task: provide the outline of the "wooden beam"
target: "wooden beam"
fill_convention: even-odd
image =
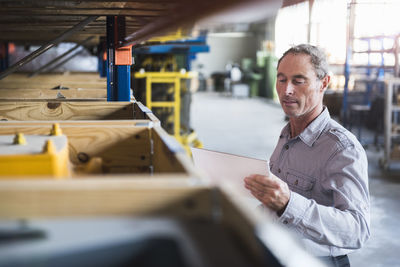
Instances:
[[[99,127],[112,126],[119,127],[136,126],[147,127],[146,123],[147,125],[151,121],[147,119],[136,119],[134,120],[96,120],[74,121],[57,121],[61,127],[68,126],[72,127],[95,126]],[[53,125],[54,121],[0,121],[0,128],[21,127],[45,127],[49,128]]]
[[[103,82],[95,82],[87,83],[76,81],[71,81],[51,82],[33,83],[28,81],[22,80],[23,81],[1,82],[0,85],[0,90],[3,89],[20,89],[18,88],[25,89],[52,89],[56,87],[61,86],[70,89],[79,89],[77,88],[86,89],[106,89],[106,84]]]
[[[0,8],[5,10],[10,9],[15,9],[17,8],[22,9],[26,9],[40,8],[46,10],[78,9],[98,10],[107,9],[126,9],[149,10],[164,10],[168,8],[174,7],[176,5],[175,1],[159,1],[155,2],[149,1],[145,1],[141,2],[137,1],[64,1],[4,1],[4,0],[0,2]],[[26,13],[30,13],[28,9]]]
[[[55,83],[69,81],[73,80],[74,82],[91,83],[106,83],[106,78],[99,77],[98,73],[92,72],[86,72],[82,73],[78,72],[66,73],[41,73],[40,75],[33,77],[27,77],[27,73],[18,72],[20,73],[14,73],[6,77],[0,81],[0,85],[6,82],[18,82],[22,80],[23,82],[36,83]]]
[[[115,215],[146,216],[155,215],[174,216],[190,218],[210,218],[212,209],[212,199],[208,188],[199,186],[193,187],[188,180],[178,176],[171,176],[166,179],[156,179],[144,176],[133,178],[119,176],[107,177],[92,177],[88,179],[75,179],[59,181],[46,180],[36,181],[25,180],[21,181],[0,181],[0,217],[4,219],[29,218],[43,218],[65,216],[96,216]]]
[[[162,15],[166,15],[164,11],[147,9],[126,8],[103,8],[99,9],[87,8],[66,8],[62,9],[44,8],[30,7],[26,9],[10,7],[11,8],[0,8],[0,15],[18,15],[23,16],[27,14],[32,15],[38,15],[42,16],[53,15],[81,16],[114,16],[134,16],[157,17]]]
[[[151,133],[151,137],[153,141],[153,151],[154,149],[153,159],[154,173],[167,173],[187,170],[186,166],[177,158],[176,154],[184,154],[185,152],[183,148],[174,138],[170,136],[160,127],[153,127]],[[187,155],[184,156],[187,157]]]
[[[85,101],[75,102],[69,102],[55,101],[51,102],[40,101],[36,102],[0,102],[0,120],[12,120],[23,121],[42,120],[46,121],[75,120],[124,120],[122,119],[130,120],[134,119],[134,103],[126,102],[89,102]]]
[[[71,99],[96,99],[106,101],[107,97],[107,89],[74,89],[62,90],[40,89],[17,89],[0,89],[0,101],[4,99],[13,99],[15,102],[18,98],[19,100],[26,99],[55,99],[60,97],[60,94],[68,100]]]

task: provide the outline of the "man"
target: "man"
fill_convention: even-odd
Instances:
[[[270,174],[254,174],[245,178],[245,187],[266,207],[276,212],[279,222],[302,235],[305,247],[308,251],[335,266],[350,266],[347,254],[361,247],[369,237],[369,200],[367,162],[365,151],[352,133],[330,118],[328,110],[323,104],[323,95],[329,83],[328,66],[325,54],[313,45],[299,45],[287,50],[278,62],[276,88],[282,107],[290,122],[283,128],[276,147],[270,159]]]

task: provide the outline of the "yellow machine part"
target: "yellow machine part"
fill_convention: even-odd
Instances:
[[[52,176],[56,178],[66,177],[70,174],[66,163],[68,160],[68,150],[64,148],[61,152],[54,154],[25,155],[20,155],[0,156],[0,177],[11,176],[17,176],[23,178],[34,178],[38,176]]]
[[[181,135],[180,131],[181,129],[180,115],[181,105],[181,97],[180,97],[182,88],[181,84],[181,80],[190,79],[197,76],[197,73],[193,72],[138,72],[134,74],[135,78],[139,79],[141,78],[146,79],[146,105],[149,109],[158,108],[163,108],[167,109],[172,108],[171,116],[169,116],[168,120],[174,122],[174,131],[173,135],[183,146],[189,155],[191,156],[190,147],[202,148],[202,144],[197,138],[197,136],[195,132],[188,134]],[[173,85],[167,90],[172,90],[174,95],[174,101],[152,101],[152,84],[159,83],[169,84]]]
[[[167,35],[154,37],[148,40],[148,42],[164,42],[180,40],[184,39],[189,38],[188,30],[182,29],[183,28],[178,28],[175,32],[171,32],[168,34]]]
[[[181,136],[181,140],[180,141],[184,148],[186,152],[189,156],[191,156],[191,152],[190,147],[201,148],[203,148],[203,144],[198,138],[196,132],[189,133],[191,134]]]
[[[57,150],[52,139],[47,136],[44,138],[49,138],[44,145],[42,153],[0,155],[0,178],[41,178],[65,178],[70,176],[68,143],[65,141],[65,145]],[[61,135],[55,138],[67,138]],[[22,143],[18,145],[26,145]],[[29,141],[28,135],[27,140]]]

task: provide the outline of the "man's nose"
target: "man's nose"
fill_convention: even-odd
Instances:
[[[290,82],[288,82],[285,89],[285,94],[288,95],[293,95],[294,91],[294,87],[292,83]]]

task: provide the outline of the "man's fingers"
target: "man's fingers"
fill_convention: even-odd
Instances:
[[[259,187],[246,184],[245,183],[245,188],[255,194],[252,194],[258,197],[262,197],[266,196],[273,195],[275,194],[274,190],[269,188]]]
[[[245,183],[251,184],[252,185],[256,187],[266,188],[266,189],[270,188],[275,189],[279,188],[279,183],[273,178],[265,176],[259,175],[251,175],[245,178]]]
[[[246,189],[250,191],[252,195],[265,205],[276,211],[280,210],[286,206],[290,197],[290,191],[288,188],[287,184],[275,176],[269,176],[271,177],[260,175],[250,175],[244,179],[244,184]]]
[[[250,193],[255,197],[262,202],[262,198],[263,198],[265,194],[263,192],[256,190],[250,190]]]
[[[265,186],[251,179],[246,180],[245,178],[245,187],[248,189],[258,190],[259,191],[267,189],[265,187]]]
[[[264,185],[265,186],[276,189],[279,188],[279,182],[276,177],[262,176],[258,175],[253,178],[253,179],[257,182]]]

